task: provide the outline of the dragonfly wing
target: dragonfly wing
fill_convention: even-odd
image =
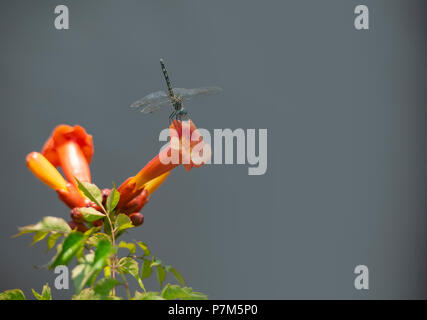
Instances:
[[[180,96],[185,100],[189,100],[193,98],[194,97],[202,95],[206,96],[213,95],[220,93],[222,89],[218,87],[202,87],[200,88],[187,89],[183,88],[175,88],[173,89],[174,93]]]
[[[170,105],[169,98],[166,92],[162,91],[158,91],[150,94],[133,103],[130,107],[133,108],[141,108],[141,112],[144,113],[150,113],[155,111],[159,109],[164,106]]]
[[[148,105],[142,109],[141,108],[141,112],[146,114],[151,113],[157,110],[161,109],[161,105]]]

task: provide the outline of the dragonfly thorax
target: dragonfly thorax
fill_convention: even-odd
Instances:
[[[183,100],[180,96],[176,95],[174,95],[169,97],[171,101],[171,103],[173,107],[176,111],[183,109]]]

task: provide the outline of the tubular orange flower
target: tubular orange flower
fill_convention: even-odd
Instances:
[[[37,152],[32,152],[26,156],[26,160],[28,168],[32,171],[33,174],[37,177],[44,183],[51,188],[55,190],[67,191],[67,183],[65,180],[55,167],[41,154]]]
[[[146,191],[142,189],[138,195],[136,196],[131,200],[123,205],[118,205],[118,209],[120,210],[120,213],[124,213],[128,215],[134,212],[140,211],[146,204],[148,202],[147,191]]]
[[[211,158],[211,151],[210,146],[204,144],[203,138],[197,128],[191,120],[185,122],[174,120],[170,127],[170,132],[171,140],[170,144],[172,152],[179,153],[180,161],[188,172],[190,170],[194,167],[200,167]]]
[[[170,171],[181,164],[179,163],[171,163],[165,164],[160,160],[163,158],[170,157],[171,151],[171,147],[169,146],[164,149],[145,166],[137,175],[129,180],[128,183],[134,183],[134,188],[139,189],[143,187],[146,183]]]
[[[199,143],[203,142],[201,137],[196,127],[192,121],[185,122],[174,120],[170,126],[170,134],[171,140],[167,148],[165,148],[142,169],[132,180],[135,184],[135,188],[139,189],[145,185],[146,183],[175,168],[182,163],[188,172],[195,165],[191,159],[191,151],[193,147]],[[168,163],[162,159],[168,159],[173,158],[173,152],[179,153],[180,158],[175,161],[171,161]],[[186,122],[186,126],[182,124]]]
[[[190,119],[184,127],[182,121],[174,120],[170,126],[170,132],[171,140],[168,146],[165,148],[155,157],[136,175],[127,179],[118,189],[121,195],[120,201],[118,207],[123,206],[134,198],[139,195],[140,190],[146,186],[154,191],[167,177],[167,173],[182,163],[188,172],[194,166],[199,167],[204,163],[193,163],[192,156],[193,149],[196,145],[203,144],[203,139],[194,124]],[[172,157],[174,153],[178,153],[179,158],[178,161],[161,161]],[[158,176],[160,180],[155,180]]]
[[[91,182],[89,164],[93,155],[93,146],[92,137],[80,126],[59,125],[54,130],[42,149],[42,153],[32,152],[27,157],[27,164],[30,170],[42,181],[57,192],[59,198],[71,209],[71,219],[70,226],[83,231],[86,226],[74,208],[89,207],[101,210],[96,204],[84,196],[78,189],[76,178],[82,181]],[[120,200],[116,207],[120,213],[125,213],[130,217],[134,225],[142,225],[144,218],[140,211],[150,199],[151,194],[164,183],[173,168],[183,164],[187,171],[194,167],[202,166],[207,157],[202,157],[202,161],[195,162],[193,158],[194,154],[200,155],[206,151],[196,148],[204,145],[202,137],[192,121],[185,122],[174,120],[170,127],[170,143],[133,177],[128,178],[118,189],[120,193]],[[105,188],[102,192],[104,205],[111,190]],[[65,180],[55,167],[62,167],[68,181]],[[97,227],[104,222],[100,219],[92,222]]]
[[[78,186],[74,178],[75,177],[82,181],[91,182],[91,178],[89,164],[93,155],[93,145],[92,136],[86,133],[86,132],[82,127],[77,125],[73,127],[66,125],[59,125],[54,130],[49,138],[46,142],[43,148],[42,153],[55,167],[60,166],[63,170],[66,177],[74,186]]]
[[[129,191],[126,193],[122,191],[126,196],[133,197],[130,201],[126,199],[122,202],[119,202],[118,207],[122,213],[128,214],[140,211],[149,201],[149,197],[154,191],[160,187],[162,183],[166,180],[170,173],[170,171],[167,172],[152,180],[145,184],[143,188],[135,191]],[[128,187],[134,185],[128,184]]]
[[[147,193],[147,197],[151,195],[154,191],[158,189],[168,177],[170,175],[170,171],[167,172],[161,175],[156,178],[151,180],[144,185],[144,191],[148,192]]]
[[[90,206],[94,207],[94,203],[92,202],[81,194],[77,188],[72,184],[68,182],[67,183],[67,189],[65,190],[57,190],[57,192],[59,199],[65,203],[69,208],[84,207]]]
[[[120,194],[120,198],[118,203],[117,206],[120,210],[124,210],[128,203],[141,194],[142,190],[140,189],[136,189],[135,186],[136,185],[133,181],[134,177],[130,177],[117,189]]]
[[[75,186],[66,181],[54,166],[40,153],[36,152],[29,153],[26,158],[28,169],[44,183],[56,191],[59,197],[65,204],[71,208],[78,207],[92,206],[93,204],[90,200],[82,196],[75,187]]]

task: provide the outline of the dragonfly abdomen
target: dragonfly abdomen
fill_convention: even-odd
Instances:
[[[168,93],[170,97],[173,97],[174,95],[171,84],[163,59],[160,59],[160,62],[163,74],[165,78],[167,85],[168,89]]]

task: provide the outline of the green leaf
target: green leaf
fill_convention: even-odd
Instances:
[[[139,276],[137,279],[138,283],[140,286],[144,291],[145,293],[146,290],[141,278]]]
[[[53,233],[49,235],[46,241],[47,243],[47,250],[49,250],[55,246],[56,242],[62,235],[61,233]]]
[[[132,258],[128,257],[124,257],[119,260],[118,267],[119,272],[123,274],[131,274],[138,282],[141,288],[145,291],[145,288],[143,284],[142,280],[139,276],[139,269],[138,262],[136,261]]]
[[[111,243],[110,242],[110,241],[103,240],[98,243],[98,246],[96,251],[95,254],[93,266],[96,270],[101,271],[104,267],[105,266],[108,259],[113,252],[113,248]]]
[[[43,287],[42,292],[42,296],[44,300],[52,300],[51,289],[48,284],[47,282]]]
[[[77,294],[72,296],[72,300],[100,300],[101,298],[100,296],[96,294],[94,290],[90,288],[86,288],[79,293]]]
[[[95,234],[89,237],[89,238],[86,242],[89,246],[93,247],[97,247],[98,243],[101,241],[109,241],[111,244],[111,239],[107,234],[103,233],[95,233]]]
[[[90,288],[85,288],[77,294],[73,295],[72,298],[74,300],[121,300],[121,298],[116,296],[102,296],[94,291],[94,289]]]
[[[109,220],[106,224],[105,222],[103,226],[104,228],[104,232],[110,236],[111,234],[112,236],[111,224],[110,226]],[[110,220],[113,221],[113,219],[112,219],[113,217],[112,218],[110,214]]]
[[[77,265],[72,271],[72,278],[75,288],[75,290],[77,293],[81,291],[90,280],[92,280],[91,266],[88,262],[84,262],[82,263]]]
[[[19,228],[20,233],[14,236],[16,237],[20,235],[29,233],[34,232],[57,232],[67,234],[71,232],[71,229],[68,224],[64,219],[55,217],[48,216],[41,219],[43,220],[36,224],[23,227]]]
[[[42,296],[33,289],[31,289],[34,296],[37,300],[43,300]]]
[[[120,272],[124,274],[130,274],[136,278],[140,277],[139,276],[139,267],[137,261],[136,261],[132,258],[128,257],[124,257],[119,260],[118,267]]]
[[[106,202],[106,206],[107,212],[112,212],[116,207],[120,199],[120,193],[115,189],[117,188],[113,188],[110,193],[108,197]]]
[[[158,265],[156,268],[157,272],[157,276],[158,280],[160,286],[163,286],[162,285],[166,278],[166,273],[165,269],[162,265]]]
[[[148,260],[149,259],[144,259],[143,261],[143,265],[141,273],[141,279],[149,278],[151,276],[152,272],[152,266],[151,268],[152,261]]]
[[[94,292],[102,297],[104,297],[108,296],[110,292],[116,285],[120,284],[121,283],[117,280],[110,278],[105,278],[100,280],[95,284],[94,288]]]
[[[0,300],[26,300],[25,296],[22,290],[18,289],[12,289],[10,290],[5,291],[1,293],[0,294]]]
[[[102,194],[100,190],[96,185],[86,182],[82,182],[75,178],[78,184],[78,187],[83,193],[86,197],[102,208]]]
[[[100,227],[92,227],[86,231],[84,233],[85,237],[88,238],[93,235],[97,233],[101,230],[102,227],[98,226]]]
[[[32,291],[34,295],[37,300],[52,300],[51,291],[51,290],[48,284],[47,283],[43,286],[42,293],[42,294],[37,293],[33,288]]]
[[[149,292],[141,293],[137,291],[136,290],[134,298],[131,299],[134,300],[165,300],[164,298],[160,296],[159,292]]]
[[[156,267],[162,264],[162,261],[158,259],[154,259],[156,258],[154,256],[151,264],[151,267]]]
[[[43,231],[37,231],[34,235],[33,240],[31,245],[33,245],[38,242],[42,240],[47,236],[49,232]]]
[[[129,217],[124,214],[119,214],[117,217],[115,224],[115,231],[117,232],[131,228],[133,228],[134,227]]]
[[[107,278],[111,278],[111,267],[107,265],[108,266],[104,267],[104,277]]]
[[[83,208],[78,208],[78,210],[82,215],[84,220],[90,222],[104,218],[105,216],[104,214],[91,207],[81,207]]]
[[[84,259],[85,249],[85,247],[83,246],[76,252],[75,256],[79,263],[82,259]]]
[[[177,299],[186,300],[207,300],[207,296],[199,292],[194,292],[193,293],[192,288],[186,287],[181,287],[177,285],[175,285],[167,284],[162,291],[161,294],[162,297],[167,300],[173,300]]]
[[[140,241],[135,243],[143,250],[145,256],[149,256],[151,255],[150,250],[149,250],[147,245],[144,243]]]
[[[167,272],[168,272],[172,273],[176,280],[183,286],[187,285],[186,284],[185,281],[183,277],[175,268],[171,267],[169,268],[168,268]]]
[[[82,247],[84,246],[84,235],[79,232],[71,232],[63,242],[62,247],[60,251],[49,268],[52,269],[59,265],[67,265],[78,251]]]
[[[134,252],[135,254],[136,248],[135,244],[131,243],[127,243],[123,241],[120,242],[118,247],[121,248],[127,248],[129,251],[129,255],[133,254]]]
[[[108,241],[103,240],[98,243],[98,247],[94,255],[87,254],[84,262],[78,265],[73,269],[72,273],[72,277],[77,293],[81,290],[89,283],[93,283],[100,271],[104,268],[107,263],[108,259],[113,252],[112,244]]]

